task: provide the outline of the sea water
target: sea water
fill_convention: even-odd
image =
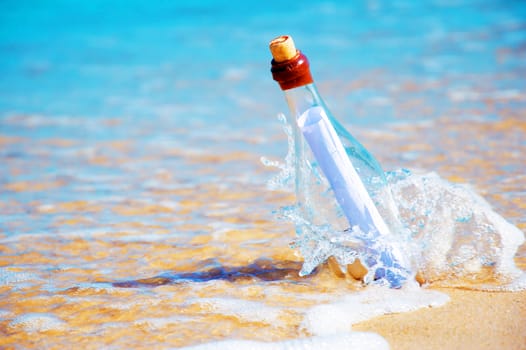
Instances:
[[[298,2],[266,1],[259,4],[219,1],[150,3],[136,0],[75,2],[43,1],[30,5],[17,1],[5,1],[0,16],[0,313],[0,348],[172,348],[198,346],[209,348],[245,347],[250,348],[388,348],[387,341],[377,334],[351,331],[354,324],[378,315],[445,305],[449,297],[428,287],[442,286],[490,290],[517,290],[525,287],[519,269],[525,270],[526,249],[520,243],[526,224],[524,161],[526,100],[524,74],[525,8],[522,2],[493,3],[480,0],[399,2]],[[286,166],[287,139],[274,115],[287,109],[282,94],[270,75],[269,39],[284,33],[292,35],[308,56],[319,89],[333,113],[376,156],[390,175],[389,194],[395,199],[398,223],[425,287],[412,284],[401,290],[391,290],[335,277],[321,262],[342,241],[318,241],[326,254],[304,254],[292,223],[275,218],[282,206],[294,206],[292,187],[270,190],[265,185],[278,171],[259,163],[262,155],[285,168],[283,178],[294,176]],[[394,207],[375,199],[387,218]]]

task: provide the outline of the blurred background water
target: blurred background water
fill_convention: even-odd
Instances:
[[[188,2],[100,1],[81,2],[59,1],[5,1],[0,16],[0,129],[3,136],[23,138],[25,142],[10,142],[3,147],[4,168],[1,181],[5,185],[15,180],[8,170],[18,162],[31,161],[33,166],[16,175],[16,179],[38,180],[65,177],[95,175],[120,177],[119,186],[126,187],[129,182],[120,169],[87,169],[84,163],[73,165],[67,154],[77,159],[79,151],[87,157],[116,150],[99,150],[94,143],[115,140],[132,143],[136,157],[142,152],[178,149],[188,155],[193,152],[215,154],[250,150],[253,154],[282,155],[286,147],[275,139],[281,136],[275,114],[287,111],[281,93],[270,77],[268,40],[282,33],[290,33],[311,60],[313,73],[322,93],[335,115],[347,126],[381,131],[393,123],[430,121],[439,127],[438,119],[492,121],[510,117],[523,120],[525,107],[526,5],[521,1],[496,1],[467,0],[406,2],[363,1],[351,3],[332,1],[298,2],[287,4],[277,1],[255,3],[212,1]],[[40,156],[27,154],[47,151],[34,143],[56,138],[82,144],[76,151],[50,149],[47,162]],[[375,145],[363,140],[385,164],[393,146],[383,141]],[[470,146],[460,143],[449,152],[440,144],[430,146],[452,161],[454,156],[446,155]],[[511,147],[524,146],[524,137],[511,135]],[[154,165],[174,173],[169,158]],[[74,191],[53,191],[55,197],[77,197]],[[253,177],[245,163],[235,174]],[[4,191],[3,196],[21,200],[24,194],[9,194]],[[5,218],[3,232],[12,233],[18,230],[5,227]],[[388,168],[403,165],[396,162],[386,164]],[[30,231],[46,230],[37,224]],[[415,141],[399,140],[406,146]],[[220,176],[211,171],[207,178]],[[179,173],[187,167],[177,165]],[[114,187],[110,191],[125,194]],[[523,165],[518,161],[512,167]],[[186,176],[193,177],[191,169]]]
[[[398,1],[393,3],[380,1],[362,1],[351,4],[335,1],[298,2],[284,5],[280,0],[254,4],[220,1],[181,2],[161,1],[153,5],[143,1],[92,1],[88,2],[48,1],[30,2],[6,1],[1,16],[1,65],[2,73],[0,106],[2,114],[33,113],[79,119],[116,118],[168,122],[202,128],[199,122],[229,129],[262,127],[268,124],[280,96],[268,74],[269,60],[267,45],[269,39],[282,33],[291,33],[311,59],[313,72],[320,83],[339,85],[340,95],[328,89],[324,92],[337,115],[343,114],[346,121],[371,125],[397,120],[421,120],[453,114],[457,118],[474,116],[470,109],[483,108],[485,99],[495,99],[497,104],[521,100],[524,85],[524,19],[526,11],[523,1],[501,1],[466,0],[462,1]],[[418,100],[427,102],[427,111],[399,111],[400,105]],[[489,109],[476,115],[480,120],[498,117],[498,110]],[[420,87],[410,93],[403,88],[416,83]],[[365,81],[369,84],[358,89],[355,81]],[[98,130],[97,136],[104,138],[104,130]]]
[[[386,170],[404,167],[438,172],[450,181],[470,183],[505,217],[524,231],[526,227],[526,175],[526,3],[522,1],[452,0],[402,1],[267,1],[261,2],[211,1],[25,1],[3,0],[0,15],[0,261],[0,285],[4,285],[2,326],[15,328],[26,311],[15,299],[83,287],[84,282],[133,280],[157,275],[176,266],[186,273],[203,267],[208,259],[219,259],[221,264],[246,264],[262,256],[277,261],[294,258],[287,245],[293,238],[292,228],[275,222],[271,211],[292,200],[289,194],[269,192],[264,185],[273,172],[260,164],[260,156],[283,157],[288,146],[276,114],[287,111],[283,96],[270,74],[269,40],[281,34],[292,34],[298,47],[309,57],[314,78],[331,111],[379,160]],[[24,287],[15,287],[16,281],[24,281]]]

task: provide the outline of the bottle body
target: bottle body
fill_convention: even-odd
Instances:
[[[384,173],[378,161],[368,152],[366,148],[349,133],[337,120],[326,106],[323,100],[317,90],[315,83],[308,84],[283,91],[289,108],[288,122],[293,125],[295,144],[295,149],[300,159],[304,159],[309,152],[305,140],[301,136],[301,132],[297,127],[297,121],[299,117],[309,109],[315,107],[321,107],[327,116],[331,124],[343,145],[348,156],[352,161],[353,165],[371,196],[375,196],[380,189],[387,184]],[[296,185],[296,193],[302,198],[301,192]],[[301,175],[301,171],[296,173]]]
[[[313,83],[283,91],[290,111],[288,119],[293,131],[294,143],[295,190],[297,201],[297,210],[302,220],[296,223],[297,234],[307,241],[302,255],[311,257],[314,261],[335,257],[341,267],[346,266],[351,275],[368,281],[384,279],[392,287],[400,287],[407,278],[409,272],[407,260],[393,241],[391,233],[376,207],[372,199],[385,183],[384,173],[372,155],[349,133],[344,129],[330,113],[317,91],[315,84]],[[314,256],[319,253],[318,245],[331,242],[329,250],[322,256]],[[364,271],[356,275],[350,267]],[[312,240],[316,248],[312,250]]]
[[[330,179],[335,176],[327,176],[319,166],[320,160],[313,154],[313,150],[298,124],[302,115],[311,110],[318,109],[327,117],[329,125],[325,127],[333,129],[343,146],[347,157],[351,160],[353,169],[347,169],[351,172],[355,170],[361,178],[353,186],[364,184],[370,196],[374,196],[379,189],[386,184],[382,169],[372,155],[333,117],[320,96],[314,83],[310,84],[286,90],[284,94],[289,108],[288,122],[292,127],[294,138],[295,164],[295,189],[298,205],[302,211],[302,215],[310,222],[317,225],[329,223],[338,230],[348,230],[350,225],[349,218],[342,220],[345,215],[344,204],[337,205],[338,200],[334,201],[334,193],[327,193],[332,186]],[[384,225],[380,221],[379,225]]]

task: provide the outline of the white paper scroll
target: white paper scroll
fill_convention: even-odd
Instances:
[[[309,145],[319,166],[328,180],[338,202],[352,227],[357,225],[365,233],[375,231],[380,235],[385,235],[389,233],[389,229],[380,215],[358,174],[347,155],[343,146],[323,108],[317,106],[309,109],[301,115],[298,121],[298,125]]]

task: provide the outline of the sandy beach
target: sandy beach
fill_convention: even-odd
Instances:
[[[449,295],[452,299],[445,306],[434,308],[428,308],[409,313],[386,315],[355,325],[354,330],[375,332],[383,336],[389,343],[393,350],[406,349],[526,349],[526,291],[516,292],[486,292],[448,288],[439,290]]]

